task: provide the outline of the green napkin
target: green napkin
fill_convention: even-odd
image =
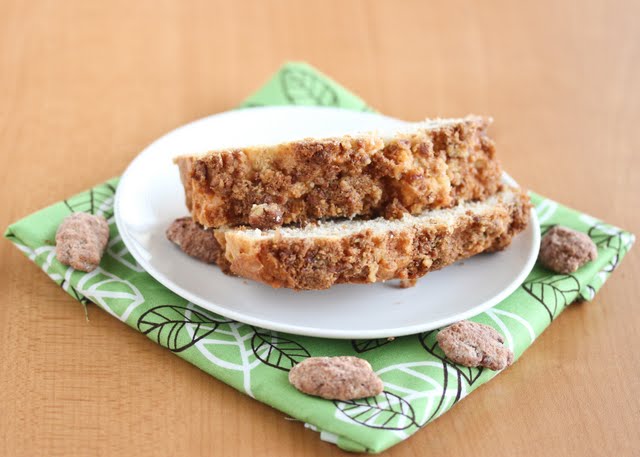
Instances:
[[[221,381],[304,422],[306,426],[321,433],[321,438],[349,451],[381,452],[414,434],[482,384],[496,376],[497,372],[459,366],[446,359],[436,343],[436,330],[391,340],[330,340],[282,334],[233,321],[200,308],[164,288],[139,266],[122,243],[113,219],[113,197],[119,179],[112,180],[37,212],[9,227],[4,235],[76,300],[85,303],[92,302],[122,321]],[[522,286],[497,306],[471,319],[491,326],[504,335],[506,345],[513,350],[516,360],[564,309],[576,300],[591,300],[634,243],[632,234],[537,195],[531,194],[543,232],[557,223],[588,234],[598,246],[598,259],[570,275],[555,274],[536,266]],[[346,402],[325,400],[300,394],[288,382],[288,370],[307,356],[355,355],[367,359],[385,383],[385,392],[374,398]],[[243,103],[241,107],[290,104],[334,106],[357,110],[370,110],[362,100],[306,64],[288,63],[258,92]],[[77,210],[104,215],[110,223],[111,238],[100,267],[91,273],[75,271],[56,261],[53,239],[58,225],[64,217]]]

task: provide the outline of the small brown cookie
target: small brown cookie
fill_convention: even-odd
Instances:
[[[283,225],[282,224],[283,216],[283,209],[277,204],[273,203],[267,204],[254,205],[251,209],[248,220],[249,224],[253,227],[262,229],[265,228],[271,228]]]
[[[109,238],[109,227],[105,217],[79,212],[66,217],[59,226],[56,233],[56,257],[61,263],[81,271],[90,272],[96,269],[100,262]]]
[[[501,370],[513,363],[513,353],[503,345],[504,339],[496,330],[488,326],[468,321],[460,321],[444,329],[437,334],[437,340],[439,345],[449,359],[458,364],[469,367],[483,366],[492,370]]]
[[[207,263],[215,263],[221,253],[220,244],[216,241],[213,230],[207,230],[193,221],[191,217],[184,217],[175,220],[166,231],[166,237],[180,248],[184,252],[188,255],[198,259]]]
[[[568,274],[574,272],[579,268],[590,261],[597,259],[598,254],[596,246],[588,235],[562,226],[554,226],[545,235],[542,240],[538,260],[547,268],[555,272],[563,274]]]
[[[294,366],[289,373],[289,381],[295,388],[304,393],[328,399],[345,401],[379,395],[383,390],[383,384],[379,377],[373,371],[371,366],[366,360],[351,356],[338,356],[336,357],[311,357]]]

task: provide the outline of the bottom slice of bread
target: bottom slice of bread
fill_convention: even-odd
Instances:
[[[406,215],[398,220],[377,219],[364,221],[352,220],[324,222],[302,228],[285,228],[266,230],[245,228],[217,229],[214,233],[223,254],[218,262],[223,269],[237,275],[265,283],[276,288],[283,287],[295,289],[325,289],[339,283],[368,283],[393,279],[414,279],[468,257],[487,251],[501,250],[510,244],[514,235],[525,229],[529,218],[530,204],[527,195],[520,189],[506,188],[481,202],[464,203],[449,209],[429,211],[417,216]]]

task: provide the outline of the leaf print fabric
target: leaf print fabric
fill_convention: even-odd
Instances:
[[[384,390],[379,396],[348,401],[334,401],[338,411],[345,416],[351,421],[371,428],[385,430],[403,430],[412,426],[419,426],[415,421],[415,413],[410,403],[403,399],[399,396]]]
[[[294,340],[278,336],[276,332],[263,330],[256,330],[252,338],[252,347],[255,355],[266,365],[286,371],[290,371],[293,366],[310,356],[309,352],[302,346]]]
[[[113,221],[113,198],[119,180],[114,179],[39,211],[10,226],[4,235],[75,299],[83,303],[90,301],[177,355],[231,386],[304,422],[323,438],[349,451],[380,452],[409,437],[498,373],[480,368],[461,367],[447,359],[436,343],[437,330],[394,339],[352,340],[330,340],[283,334],[237,322],[202,309],[162,287],[137,264],[122,242]],[[566,307],[578,299],[591,300],[634,243],[632,234],[565,207],[551,200],[531,194],[543,231],[560,224],[588,234],[598,246],[598,258],[571,275],[558,275],[536,266],[521,287],[497,306],[471,319],[493,327],[504,336],[506,345],[513,350],[516,360]],[[369,361],[384,383],[385,391],[376,397],[347,402],[333,401],[303,395],[287,382],[288,370],[308,356],[356,355]],[[292,104],[335,106],[356,110],[370,110],[364,101],[306,64],[291,63],[285,65],[263,88],[243,103],[240,107]],[[57,262],[53,242],[57,226],[65,216],[78,211],[104,215],[110,225],[110,241],[100,267],[91,273],[78,272]]]
[[[580,290],[580,285],[577,279],[572,275],[564,275],[552,274],[533,280],[526,281],[522,286],[532,297],[536,298],[547,311],[551,321],[557,315],[559,310],[571,304]]]
[[[372,339],[352,340],[352,346],[355,351],[359,353],[362,353],[376,349],[392,342],[394,339],[384,338],[375,338],[377,339]]]
[[[331,85],[315,74],[315,72],[300,68],[293,67],[284,69],[280,74],[283,92],[289,103],[295,105],[339,106],[338,95]]]
[[[192,309],[182,306],[164,305],[147,310],[140,318],[137,323],[138,330],[155,340],[159,344],[174,352],[180,352],[190,347],[217,330],[220,324],[231,323],[232,321],[214,315],[203,310]]]

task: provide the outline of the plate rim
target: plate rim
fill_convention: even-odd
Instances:
[[[274,331],[305,336],[336,339],[367,339],[397,337],[415,334],[436,329],[478,315],[502,301],[519,287],[535,265],[541,237],[538,218],[534,206],[530,210],[529,225],[533,230],[533,242],[526,262],[519,272],[503,290],[492,297],[466,311],[447,318],[396,328],[369,330],[321,329],[301,325],[281,324],[277,322],[249,316],[241,312],[237,312],[212,301],[203,299],[181,287],[151,266],[143,255],[137,250],[136,243],[132,240],[120,215],[120,203],[123,193],[121,183],[125,182],[134,165],[153,146],[178,130],[218,117],[247,110],[258,111],[301,109],[309,111],[352,111],[343,108],[283,105],[277,106],[245,108],[218,113],[183,124],[156,139],[139,152],[121,175],[114,199],[114,219],[123,242],[138,264],[155,280],[174,293],[194,304],[210,311],[243,323]],[[514,179],[504,172],[502,177],[507,183],[520,187]],[[376,113],[359,113],[383,118],[398,119]]]

